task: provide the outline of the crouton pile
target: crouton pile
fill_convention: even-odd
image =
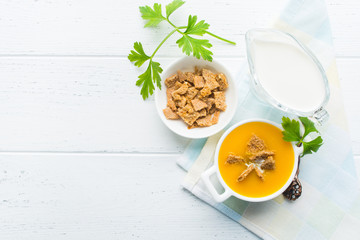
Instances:
[[[241,182],[254,170],[259,178],[263,181],[264,177],[263,173],[267,170],[274,170],[275,168],[274,151],[270,151],[263,140],[254,134],[253,134],[247,144],[246,153],[246,158],[242,156],[231,153],[230,152],[226,160],[226,164],[244,164],[248,167],[241,174],[236,181]]]
[[[167,107],[163,111],[166,118],[170,120],[182,119],[187,124],[189,129],[197,127],[208,127],[218,123],[220,112],[225,111],[227,106],[225,100],[225,91],[228,87],[228,83],[226,77],[223,73],[216,74],[208,69],[199,69],[195,66],[195,72],[185,72],[179,71],[165,80],[165,84],[167,88]]]

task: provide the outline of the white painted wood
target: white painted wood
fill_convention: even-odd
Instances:
[[[178,152],[182,151],[188,140],[175,135],[164,126],[157,114],[153,101],[143,101],[135,84],[136,76],[140,73],[124,58],[73,58],[0,58],[0,98],[2,102],[0,109],[3,121],[0,127],[2,134],[0,142],[0,149],[4,151],[48,151],[131,152]]]
[[[29,239],[43,240],[72,239],[155,239],[207,239],[258,239],[241,226],[215,210],[179,187],[184,173],[175,163],[176,155],[144,155],[62,154],[57,155],[49,154],[0,154],[1,169],[0,174],[0,240]]]
[[[168,23],[162,23],[160,27],[155,29],[143,29],[144,22],[141,18],[138,7],[145,4],[151,5],[156,0],[148,1],[89,0],[71,1],[59,1],[55,0],[43,1],[32,1],[4,0],[0,9],[0,27],[1,31],[0,46],[0,54],[26,54],[35,55],[39,54],[46,55],[52,54],[61,55],[127,55],[134,41],[142,41],[146,50],[152,51],[170,29]],[[173,15],[174,24],[186,25],[188,14],[197,15],[211,24],[211,30],[215,33],[241,43],[234,49],[218,43],[215,51],[224,56],[230,55],[235,56],[244,55],[243,38],[247,28],[265,26],[278,14],[287,0],[269,2],[260,0],[250,1],[245,4],[238,4],[237,0],[227,1],[210,0],[205,2],[201,1],[189,1]],[[160,55],[181,56],[181,50],[172,51],[177,38],[173,37],[171,45],[167,44],[159,51]],[[164,6],[170,1],[163,1]]]
[[[73,57],[1,57],[0,62],[0,101],[4,104],[0,104],[0,116],[2,120],[0,127],[0,150],[5,151],[30,151],[95,152],[181,152],[189,141],[174,134],[165,127],[158,117],[152,98],[144,103],[139,94],[139,88],[134,85],[137,76],[141,71],[132,66],[126,58],[118,57],[109,58]],[[354,88],[360,78],[360,59],[338,58],[338,63],[341,80],[343,84],[345,105],[349,118],[351,134],[355,153],[360,155],[360,130],[358,124],[360,116],[359,111],[354,111],[356,105],[359,106],[358,88]],[[225,63],[235,76],[244,58],[221,58],[217,60]],[[174,58],[161,58],[164,69]]]
[[[78,0],[74,1],[48,0],[23,1],[19,0],[0,0],[0,151],[17,152],[0,154],[0,239],[147,239],[255,239],[254,235],[180,188],[180,183],[185,173],[175,165],[175,153],[181,153],[189,140],[174,135],[162,125],[156,114],[153,99],[143,102],[134,83],[141,70],[134,68],[126,58],[134,41],[141,41],[149,54],[170,29],[165,23],[154,29],[142,29],[143,23],[138,12],[138,6],[159,1]],[[275,1],[256,0],[246,1],[229,0],[225,1],[211,0],[207,1],[188,1],[173,17],[175,24],[185,24],[188,13],[195,14],[211,24],[210,31],[239,43],[234,47],[212,39],[214,55],[229,66],[235,73],[245,55],[244,34],[248,28],[268,26],[284,6],[287,0]],[[333,33],[334,49],[336,55],[354,152],[357,156],[355,162],[360,162],[360,98],[358,93],[360,74],[360,2],[356,0],[326,0]],[[158,59],[164,67],[182,54],[175,44],[176,35],[158,52]],[[89,152],[85,154],[60,153],[62,152]],[[41,154],[32,152],[52,152]],[[131,154],[111,154],[115,152]]]
[[[0,114],[2,121],[0,128],[0,149],[4,151],[38,151],[99,152],[181,152],[189,141],[172,133],[161,121],[158,115],[152,98],[148,101],[143,101],[139,93],[140,89],[135,86],[136,77],[140,72],[132,66],[126,58],[41,58],[8,58],[2,57],[0,61],[0,99],[4,104],[0,104]],[[223,59],[235,74],[243,59]],[[175,59],[162,57],[161,61],[165,66]]]
[[[155,48],[154,43],[158,42],[166,35],[164,30],[170,29],[166,23],[162,24],[160,28],[154,29],[142,29],[144,22],[140,17],[138,6],[146,3],[141,1],[94,0],[64,1],[53,0],[39,1],[2,0],[0,11],[0,54],[11,55],[98,55],[127,55],[134,41],[142,41],[146,50],[150,52]],[[239,43],[235,49],[231,48],[213,39],[215,44],[214,53],[221,56],[245,56],[243,37],[247,29],[268,26],[286,4],[286,0],[270,1],[258,0],[242,2],[235,0],[220,1],[216,0],[208,0],[205,4],[201,1],[189,1],[174,14],[173,21],[180,25],[186,25],[188,14],[197,15],[211,24],[211,31],[219,35],[235,41]],[[334,38],[336,56],[360,56],[360,38],[358,10],[360,6],[360,2],[355,0],[340,1],[336,0],[327,0]],[[171,45],[167,44],[159,51],[159,55],[181,56],[180,50],[172,51],[176,38],[174,37]],[[146,1],[147,5],[156,1]],[[163,1],[164,6],[168,1]]]

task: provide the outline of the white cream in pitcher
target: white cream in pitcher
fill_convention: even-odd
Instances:
[[[300,47],[290,43],[259,39],[255,39],[252,45],[253,63],[256,70],[257,76],[260,83],[270,96],[280,103],[287,107],[304,112],[314,111],[320,107],[326,95],[325,86],[321,72],[314,62]]]

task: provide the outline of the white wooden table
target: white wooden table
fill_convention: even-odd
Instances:
[[[175,159],[184,149],[188,140],[175,135],[162,124],[155,110],[153,99],[143,102],[135,85],[136,77],[143,69],[137,69],[128,61],[127,56],[135,41],[141,41],[146,51],[151,52],[170,29],[165,23],[155,29],[142,29],[143,23],[138,11],[138,6],[144,5],[146,1],[92,0],[38,0],[32,1],[0,0],[0,211],[0,239],[138,239],[256,239],[253,234],[194,197],[179,186],[185,173],[175,164]],[[224,1],[211,0],[207,1],[189,1],[173,15],[175,23],[185,23],[189,14],[195,14],[210,23],[213,32],[239,43],[235,48],[212,38],[214,57],[228,65],[236,73],[245,56],[244,45],[244,32],[252,27],[266,27],[283,7],[286,1],[242,1],[230,0]],[[360,93],[360,2],[356,0],[328,0],[327,5],[333,32],[334,44],[354,152],[357,162],[360,158]],[[158,53],[156,58],[164,68],[172,61],[182,55],[175,43],[176,37],[172,37]],[[161,1],[164,5],[169,1]]]

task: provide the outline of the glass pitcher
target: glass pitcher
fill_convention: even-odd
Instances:
[[[320,124],[324,123],[328,120],[329,116],[324,108],[328,101],[330,96],[329,86],[325,71],[317,58],[308,48],[289,33],[271,29],[252,29],[247,32],[245,36],[246,41],[247,57],[252,78],[251,83],[252,89],[259,98],[268,103],[284,111],[301,116],[309,117],[315,120]]]

